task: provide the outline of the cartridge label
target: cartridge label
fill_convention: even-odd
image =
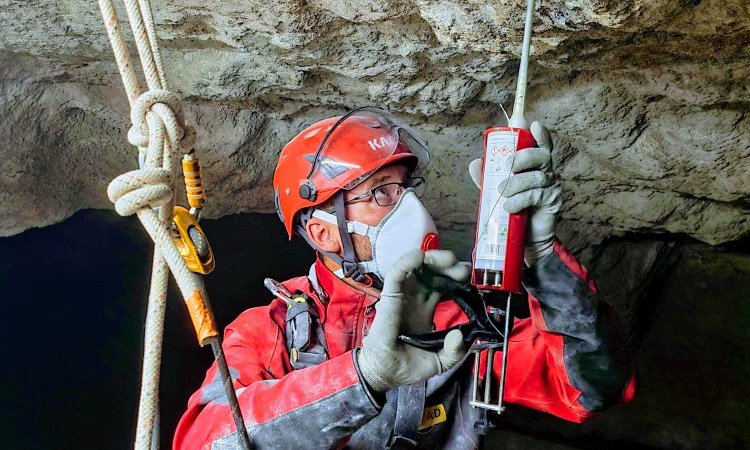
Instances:
[[[509,130],[502,130],[488,133],[485,153],[481,200],[476,248],[475,268],[501,270],[504,264],[506,253],[509,219],[510,215],[502,208],[504,199],[499,189],[503,189],[511,174],[512,162],[518,139],[517,133]]]

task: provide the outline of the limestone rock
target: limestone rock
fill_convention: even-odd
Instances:
[[[229,2],[206,0],[158,0],[153,5],[170,87],[182,96],[199,132],[197,149],[204,162],[210,217],[248,211],[272,211],[270,182],[277,155],[284,143],[306,125],[354,106],[373,104],[387,108],[415,124],[433,149],[433,165],[427,177],[432,189],[426,199],[442,228],[462,232],[473,228],[476,194],[465,175],[467,162],[480,154],[483,129],[504,119],[499,106],[512,106],[525,6],[521,0],[365,1],[300,0]],[[541,1],[537,6],[526,117],[543,120],[553,131],[556,144],[555,161],[566,191],[562,218],[575,229],[597,230],[580,238],[581,247],[613,235],[635,232],[686,234],[712,244],[735,240],[750,232],[750,11],[745,0],[687,2],[679,0],[589,0],[581,2]],[[135,167],[135,150],[126,143],[128,108],[97,7],[90,1],[40,1],[33,6],[19,0],[0,3],[0,110],[1,114],[0,236],[62,220],[80,208],[111,208],[104,192],[110,178]]]

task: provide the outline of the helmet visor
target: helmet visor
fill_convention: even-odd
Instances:
[[[340,118],[326,129],[319,129],[314,132],[326,133],[316,152],[305,157],[312,164],[308,178],[317,189],[351,189],[383,166],[402,161],[414,171],[427,166],[430,157],[428,147],[407,124],[390,113],[375,107],[364,107],[352,111]]]

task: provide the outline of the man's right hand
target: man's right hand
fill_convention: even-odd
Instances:
[[[356,355],[361,375],[368,386],[381,394],[397,386],[417,383],[439,374],[450,368],[462,359],[466,352],[462,343],[462,333],[455,329],[446,336],[443,348],[436,352],[421,349],[405,344],[398,339],[399,334],[426,333],[425,324],[432,322],[439,295],[431,293],[418,282],[413,272],[425,265],[457,280],[465,279],[468,272],[466,266],[458,264],[452,252],[439,250],[424,252],[417,250],[408,253],[398,260],[384,281],[384,285],[370,332],[364,339],[363,346]]]

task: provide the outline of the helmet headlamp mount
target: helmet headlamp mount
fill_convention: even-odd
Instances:
[[[299,194],[301,198],[312,202],[316,200],[317,196],[317,191],[311,179],[307,178],[308,179],[303,180],[299,187]]]

